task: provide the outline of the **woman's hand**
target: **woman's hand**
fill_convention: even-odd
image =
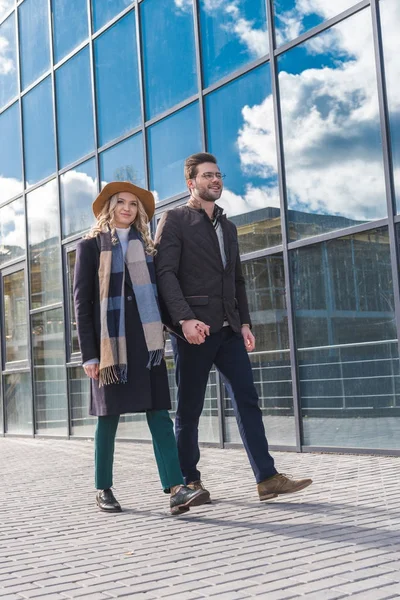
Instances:
[[[99,378],[99,363],[95,363],[93,364],[89,364],[83,367],[84,371],[87,376],[96,380],[100,379]]]

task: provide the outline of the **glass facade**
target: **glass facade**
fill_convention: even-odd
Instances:
[[[398,269],[400,248],[400,121],[398,41],[400,14],[399,0],[317,0],[245,0],[238,2],[199,0],[69,0],[5,0],[0,7],[0,180],[0,434],[93,436],[96,419],[88,415],[89,383],[81,367],[72,294],[76,243],[92,224],[91,204],[101,188],[111,180],[129,180],[153,191],[158,202],[156,216],[188,199],[182,166],[187,155],[205,150],[214,153],[226,178],[221,204],[237,228],[257,347],[250,357],[268,437],[272,447],[306,451],[316,449],[400,453],[400,374],[399,353],[400,297]],[[231,401],[217,370],[211,371],[200,428],[200,441],[221,445],[241,442]],[[122,438],[151,439],[143,415],[124,415],[117,434]],[[176,404],[176,387],[171,347],[167,342],[167,364],[174,411]]]

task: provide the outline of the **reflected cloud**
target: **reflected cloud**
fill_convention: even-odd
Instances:
[[[215,13],[215,17],[221,20],[221,28],[228,32],[234,32],[240,41],[247,49],[255,59],[268,53],[268,42],[267,27],[261,28],[254,28],[254,22],[245,18],[242,13],[239,0],[227,3],[223,0],[204,0],[204,9],[211,14]]]
[[[274,5],[277,24],[276,29],[276,33],[277,45],[281,45],[295,38],[308,29],[327,19],[339,14],[354,4],[354,0],[315,0],[275,0]]]
[[[94,172],[94,161],[90,161],[90,164],[85,164],[80,167],[80,171],[76,170],[72,170],[65,173],[61,176],[61,200],[62,212],[63,234],[65,236],[72,235],[88,229],[94,221],[94,217],[91,209],[93,201],[97,195],[97,181],[95,177],[83,171],[84,167],[88,168],[92,166]]]
[[[16,178],[6,177],[0,175],[0,203],[4,202],[13,197],[16,196],[22,192],[23,186],[22,181]]]
[[[6,12],[12,7],[13,3],[13,0],[0,0],[0,18],[7,13]]]
[[[9,40],[3,36],[0,35],[0,76],[9,74],[15,71],[15,63],[9,55],[13,52],[13,49],[11,48]]]
[[[24,207],[23,200],[20,199],[0,208],[0,263],[17,257],[23,254],[25,246],[25,230]]]
[[[353,17],[284,56],[279,76],[289,208],[295,211],[325,215],[335,215],[361,221],[382,218],[387,215],[384,193],[383,162],[380,141],[379,116],[370,13],[368,9]],[[272,119],[272,98],[268,97],[261,105],[243,108],[244,124],[237,138],[242,166],[266,177],[273,173],[277,161]],[[327,16],[330,9],[323,3],[310,1],[296,4],[304,10],[325,9]],[[283,70],[288,62],[290,72]],[[397,67],[400,76],[400,63]],[[317,60],[309,57],[318,56]]]
[[[27,195],[27,204],[29,231],[29,242],[30,246],[34,246],[40,244],[49,240],[58,238],[58,232],[51,226],[57,223],[58,219],[58,203],[57,184],[56,180],[52,180],[41,187],[34,190]]]
[[[241,9],[241,4],[240,0],[234,0],[230,2],[226,2],[226,0],[203,0],[202,7],[208,14],[216,19],[221,23],[220,28],[230,36],[233,32],[246,49],[255,59],[268,53],[268,41],[267,28],[254,28],[254,22],[245,18]],[[184,11],[191,11],[193,8],[193,0],[174,0],[177,8]]]
[[[229,188],[224,189],[221,199],[217,204],[221,205],[229,216],[232,217],[267,207],[273,207],[279,209],[279,191],[277,186],[269,187],[265,186],[257,187],[247,184],[245,193],[240,195],[236,194],[228,189]]]

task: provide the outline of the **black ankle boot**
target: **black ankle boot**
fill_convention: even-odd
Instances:
[[[97,491],[96,500],[100,510],[107,512],[121,512],[121,507],[119,503],[114,496],[112,491],[109,487],[109,489]]]

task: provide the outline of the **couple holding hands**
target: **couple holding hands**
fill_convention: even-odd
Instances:
[[[91,378],[90,414],[98,417],[95,435],[95,481],[98,508],[107,512],[120,512],[121,508],[112,491],[115,438],[120,414],[144,412],[151,432],[155,457],[163,490],[170,494],[170,512],[178,516],[192,507],[211,502],[210,493],[204,486],[197,466],[199,459],[198,428],[209,374],[213,363],[219,371],[231,398],[241,437],[254,473],[260,500],[267,500],[303,489],[312,483],[311,479],[295,480],[278,473],[269,450],[248,354],[255,346],[241,266],[236,228],[216,203],[223,191],[223,176],[213,155],[199,152],[185,160],[185,176],[190,195],[188,204],[165,212],[159,222],[154,243],[150,236],[148,224],[154,214],[155,205],[152,193],[129,182],[114,182],[107,184],[93,203],[96,223],[77,247],[74,287],[74,296],[79,340],[85,373]],[[178,401],[174,430],[168,411],[171,406],[164,352],[164,325],[169,329],[175,359]]]

